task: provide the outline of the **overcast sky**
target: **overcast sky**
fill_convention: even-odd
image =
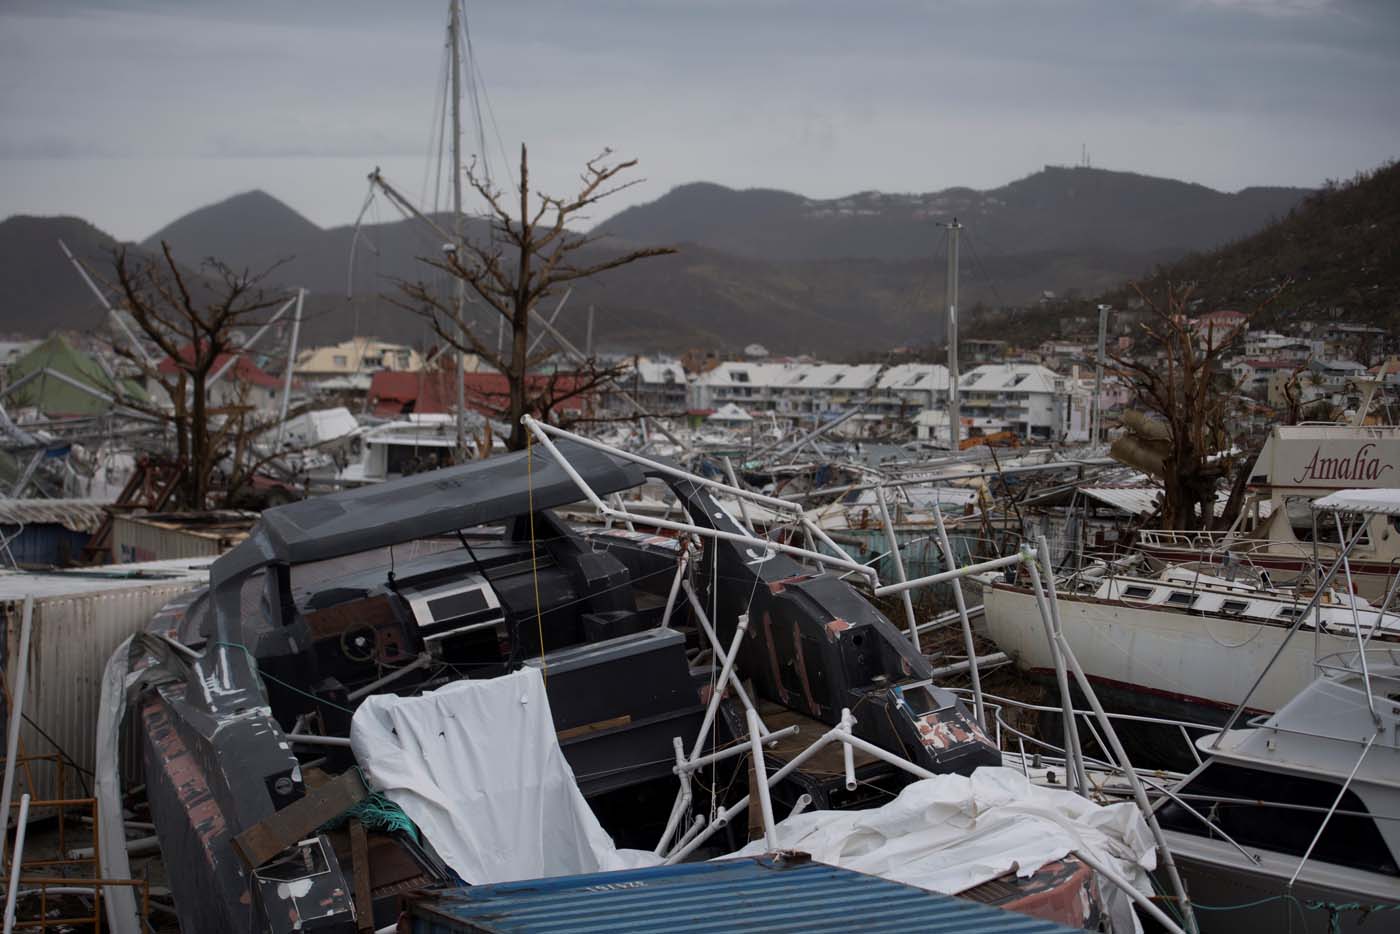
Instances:
[[[563,192],[580,163],[604,145],[640,159],[646,182],[611,204],[614,210],[693,180],[789,189],[824,198],[860,190],[925,191],[956,185],[993,188],[1052,163],[1074,163],[1086,144],[1095,165],[1194,180],[1226,191],[1257,184],[1311,185],[1400,157],[1400,0],[507,0],[467,2],[471,39],[504,150],[529,142],[538,186]],[[261,187],[323,226],[353,221],[375,164],[417,199],[433,171],[432,129],[443,56],[447,0],[0,0],[0,213],[76,213],[121,238],[141,239],[189,209]],[[490,163],[499,174],[502,151],[487,115]]]

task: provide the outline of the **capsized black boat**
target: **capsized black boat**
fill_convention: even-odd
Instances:
[[[682,601],[665,627],[661,621],[681,551],[675,538],[573,530],[551,511],[582,499],[578,485],[550,452],[536,449],[270,509],[247,540],[214,563],[209,590],[156,616],[129,663],[149,674],[128,708],[142,747],[147,794],[183,929],[204,932],[355,930],[370,900],[376,926],[393,922],[401,893],[453,881],[431,844],[403,831],[374,831],[367,840],[305,824],[308,814],[332,807],[355,763],[345,740],[356,705],[370,693],[419,693],[458,678],[493,678],[543,655],[555,728],[581,787],[611,834],[659,833],[659,826],[636,827],[640,791],[649,784],[670,783],[660,801],[671,804],[673,737],[696,736],[712,671],[690,664],[707,641],[697,634]],[[750,536],[701,484],[662,475],[694,526],[748,538],[693,538],[702,553],[689,572],[727,645],[743,612],[751,620],[738,663],[758,698],[828,724],[838,723],[843,708],[859,709],[859,735],[932,771],[966,773],[1001,759],[957,697],[932,685],[928,663],[874,606],[836,575],[802,563]],[[602,496],[641,484],[649,477],[639,465],[568,440],[557,447],[576,475]],[[351,871],[369,851],[367,881]],[[620,793],[631,806],[609,810],[609,797]]]

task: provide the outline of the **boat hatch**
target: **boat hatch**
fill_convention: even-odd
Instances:
[[[504,623],[505,619],[499,599],[489,582],[479,574],[469,574],[464,577],[421,587],[404,587],[400,594],[407,600],[419,629],[425,641],[435,641],[466,632],[482,629]]]

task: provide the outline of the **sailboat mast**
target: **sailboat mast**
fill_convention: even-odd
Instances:
[[[461,129],[461,51],[460,0],[449,0],[450,6],[449,22],[451,73],[451,155],[453,167],[453,247],[460,262],[464,262],[463,239]],[[465,459],[466,443],[465,410],[465,351],[459,346],[456,357],[456,462]],[[456,277],[455,292],[455,315],[460,331],[465,332],[465,281],[460,277]],[[465,333],[460,343],[465,344]]]
[[[962,226],[955,217],[949,226],[947,285],[947,365],[949,377],[948,408],[950,451],[959,451],[960,437],[960,417],[957,314],[958,296],[959,238]]]

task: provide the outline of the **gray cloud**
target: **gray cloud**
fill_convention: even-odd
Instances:
[[[607,145],[640,158],[648,182],[626,193],[631,202],[656,197],[674,184],[698,179],[832,196],[859,189],[928,190],[956,184],[993,187],[1054,162],[1074,161],[1085,142],[1100,165],[1186,178],[1229,190],[1252,184],[1317,184],[1400,154],[1400,4],[1374,0],[897,0],[854,4],[830,0],[525,0],[510,4],[468,4],[473,41],[501,135],[487,122],[488,156],[499,174],[523,139],[531,144],[533,174],[546,190],[568,190],[583,159]],[[79,213],[122,237],[142,237],[182,212],[247,188],[262,187],[323,225],[350,221],[363,198],[365,173],[377,163],[415,195],[437,173],[429,156],[446,2],[148,0],[68,3],[10,2],[0,13],[0,110],[6,128],[0,154],[12,183],[0,191],[0,216],[19,211]]]

